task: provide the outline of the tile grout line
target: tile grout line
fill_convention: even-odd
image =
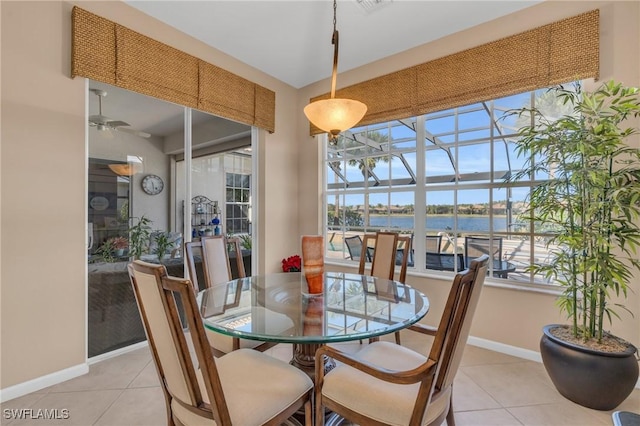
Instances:
[[[107,412],[118,400],[123,394],[126,389],[125,387],[125,389],[121,389],[120,392],[116,398],[114,398],[112,402],[105,407],[105,408],[92,424],[92,426],[98,424],[98,423],[104,416]]]

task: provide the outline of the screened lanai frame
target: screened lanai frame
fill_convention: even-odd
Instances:
[[[516,270],[506,278],[523,283],[549,284],[540,277],[533,277],[524,269],[533,262],[542,262],[549,257],[543,242],[548,235],[534,228],[534,224],[522,217],[523,203],[535,180],[508,183],[504,180],[522,166],[525,159],[517,157],[513,149],[519,127],[527,124],[526,118],[504,117],[512,109],[532,105],[547,89],[534,91],[415,117],[355,128],[343,133],[336,144],[328,146],[325,166],[327,219],[328,258],[349,258],[348,250],[340,244],[341,238],[357,233],[393,230],[414,235],[443,234],[442,250],[462,250],[465,234],[470,234],[461,224],[468,208],[483,208],[488,218],[485,228],[473,230],[472,235],[502,238],[505,242],[500,258],[515,265]],[[430,219],[437,219],[438,197],[450,200],[456,220],[449,226],[430,225]],[[424,259],[425,247],[424,238],[414,238],[415,259]],[[412,206],[397,202],[411,193]],[[425,264],[412,261],[415,270],[425,271]],[[424,150],[416,150],[416,140],[425,140]],[[465,202],[476,197],[482,193],[483,203]],[[403,214],[404,220],[390,219]],[[415,221],[415,217],[424,217],[425,221]],[[362,219],[359,223],[355,219],[359,214]],[[535,176],[538,181],[547,176]]]

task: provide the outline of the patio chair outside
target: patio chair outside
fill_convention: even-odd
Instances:
[[[472,260],[485,254],[488,255],[491,260],[501,260],[502,256],[502,237],[492,237],[494,238],[471,236],[467,236],[465,239],[465,260],[468,266]]]
[[[436,253],[426,252],[426,269],[429,269],[443,271],[462,271],[465,267],[464,258],[462,253]]]
[[[441,249],[442,235],[427,235],[426,238],[426,251],[432,253],[440,253]]]
[[[362,246],[363,242],[361,237],[358,235],[354,235],[356,236],[348,237],[344,238],[344,241],[347,247],[349,254],[349,258],[353,260],[359,261],[361,257],[362,253]],[[370,260],[367,255],[366,261],[370,261]]]

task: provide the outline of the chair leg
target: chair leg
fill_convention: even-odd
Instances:
[[[320,392],[315,391],[316,395],[314,403],[315,405],[314,409],[315,413],[315,426],[324,426],[325,423],[324,412],[322,405],[321,400],[322,397]]]
[[[400,334],[400,332],[395,332],[395,341],[397,345],[401,345]]]
[[[304,404],[305,420],[305,426],[310,426],[314,423],[312,423],[312,418],[313,414],[312,411],[311,400],[309,400]]]
[[[455,426],[454,412],[453,407],[453,391],[451,394],[449,408],[446,417],[447,426]]]

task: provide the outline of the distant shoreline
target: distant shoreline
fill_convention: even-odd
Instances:
[[[456,214],[458,215],[450,214],[429,214],[424,217],[451,217],[455,216],[460,217],[482,217],[489,218],[491,215],[469,214]],[[389,215],[381,214],[370,214],[369,217],[384,217],[388,216],[401,217],[413,217],[416,215],[410,214],[393,214]],[[494,214],[493,217],[496,218],[506,218],[508,215],[500,215]]]

